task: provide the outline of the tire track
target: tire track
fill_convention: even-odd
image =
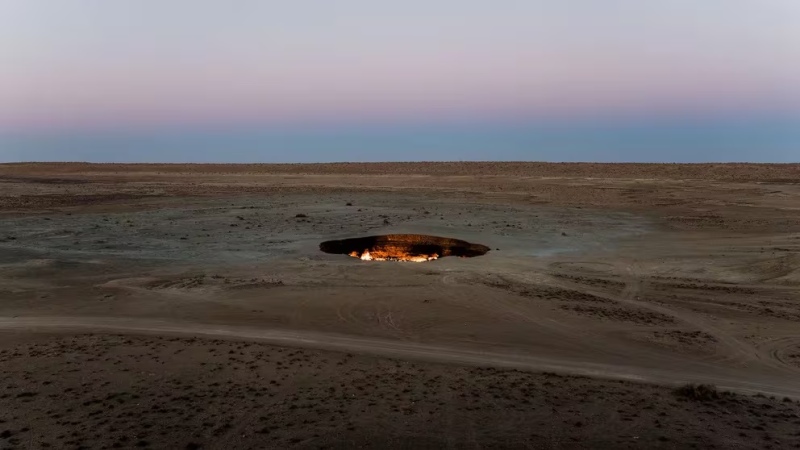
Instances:
[[[705,366],[680,369],[674,368],[658,369],[563,359],[546,358],[523,354],[484,351],[407,342],[314,332],[236,327],[221,325],[182,323],[154,320],[111,317],[0,317],[0,330],[31,332],[110,332],[128,334],[185,335],[191,336],[253,340],[279,345],[365,353],[386,357],[468,365],[491,366],[536,371],[548,371],[601,378],[655,383],[669,385],[691,382],[715,384],[721,388],[746,393],[755,393],[800,398],[800,380],[793,378],[786,379],[747,371],[736,372],[728,369],[714,371]]]

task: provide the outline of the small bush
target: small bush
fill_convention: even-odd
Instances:
[[[715,386],[706,384],[687,384],[680,387],[675,390],[675,394],[681,397],[697,401],[708,401],[717,400],[722,396]]]

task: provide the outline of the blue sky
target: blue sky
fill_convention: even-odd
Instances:
[[[364,151],[377,160],[434,159],[557,159],[730,160],[797,161],[800,143],[793,130],[800,122],[800,7],[797,0],[541,1],[410,0],[406,2],[223,0],[0,0],[0,159],[182,160],[303,161],[365,159]],[[665,152],[664,144],[685,146],[681,151]],[[202,156],[187,147],[202,142]]]

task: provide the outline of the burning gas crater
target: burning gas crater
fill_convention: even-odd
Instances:
[[[480,256],[490,251],[489,247],[460,240],[436,236],[409,234],[397,234],[328,241],[320,243],[320,250],[326,253],[337,254],[343,254],[366,261],[396,261],[425,262],[448,256],[471,257]]]
[[[398,254],[400,253],[393,254],[390,252],[373,250],[374,254],[367,249],[360,253],[356,251],[351,252],[347,255],[366,261],[392,261],[394,260],[399,261],[422,262],[439,259],[439,255],[435,253],[428,255]]]

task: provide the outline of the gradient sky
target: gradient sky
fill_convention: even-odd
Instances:
[[[585,123],[632,119],[705,120],[800,117],[800,0],[505,0],[406,0],[402,2],[291,0],[0,0],[0,131],[1,135],[125,132],[286,127],[354,126],[449,123]],[[0,142],[0,161],[24,157],[7,140]]]

